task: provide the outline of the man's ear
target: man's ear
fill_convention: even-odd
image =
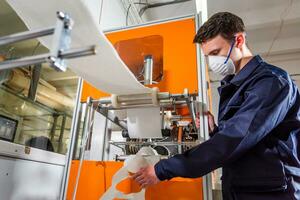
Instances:
[[[242,47],[245,43],[245,35],[242,33],[238,33],[236,36],[236,47],[238,48],[242,48]]]

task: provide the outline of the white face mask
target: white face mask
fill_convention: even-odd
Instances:
[[[234,64],[230,56],[231,53],[233,48],[234,42],[233,42],[230,49],[228,54],[227,57],[223,56],[206,56],[206,61],[211,70],[215,73],[224,76],[230,75],[235,73],[236,69]]]

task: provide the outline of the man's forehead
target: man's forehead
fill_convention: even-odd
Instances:
[[[205,54],[211,53],[210,52],[218,49],[224,47],[228,42],[221,36],[219,35],[214,38],[207,41],[201,44],[201,47]]]

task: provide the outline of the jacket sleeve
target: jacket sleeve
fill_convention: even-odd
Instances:
[[[248,88],[245,94],[245,100],[231,118],[225,121],[219,121],[218,131],[210,139],[199,145],[181,154],[176,155],[171,158],[159,161],[154,167],[157,177],[161,180],[170,179],[174,177],[183,177],[194,178],[202,176],[237,159],[260,141],[274,128],[283,120],[290,107],[291,101],[291,93],[289,84],[287,80],[272,76],[269,76],[261,79]]]

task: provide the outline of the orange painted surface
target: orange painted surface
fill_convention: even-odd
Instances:
[[[111,179],[115,172],[123,166],[123,162],[106,162],[88,161],[84,161],[83,166],[81,173],[80,180],[77,192],[76,200],[98,200],[101,195],[110,187],[111,183]],[[202,200],[202,182],[201,178],[195,179],[174,178],[173,180],[167,181],[162,182],[154,186],[147,188],[146,193],[146,200]],[[79,161],[72,161],[68,191],[67,196],[67,200],[71,200],[74,187],[75,183],[75,179],[77,172]],[[126,179],[116,186],[117,188],[126,193],[135,192],[139,191],[140,189],[138,185],[130,179]]]
[[[104,177],[105,173],[103,165],[104,164],[99,162],[85,161],[82,168],[80,179],[77,192],[76,199],[89,200],[95,199],[99,199],[99,196],[104,193],[106,189],[105,186],[105,181]],[[68,187],[67,200],[72,200],[72,197],[77,175],[78,167],[78,161],[72,161]]]
[[[157,35],[162,37],[163,43],[163,80],[159,82],[159,84],[153,86],[159,88],[161,92],[182,93],[184,88],[188,88],[190,92],[197,92],[197,76],[196,53],[196,46],[192,43],[195,33],[195,23],[193,18],[169,22],[160,24],[156,24],[148,26],[115,32],[105,34],[114,45],[121,41]],[[88,96],[92,96],[94,98],[98,98],[109,95],[96,89],[84,82],[82,97],[82,102],[85,101]]]

